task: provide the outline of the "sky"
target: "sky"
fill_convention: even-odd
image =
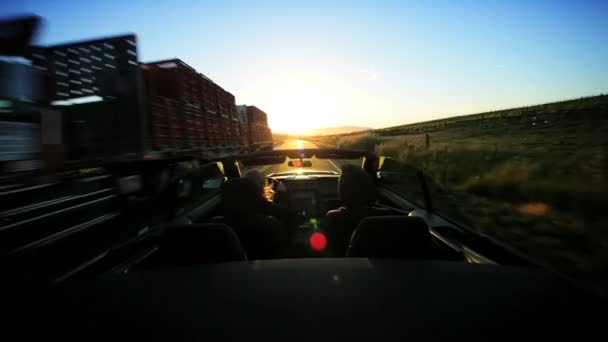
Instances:
[[[28,13],[40,14],[46,21],[36,43],[49,44],[133,32],[138,35],[139,60],[143,62],[178,57],[235,95],[237,104],[255,105],[268,113],[269,124],[274,131],[295,133],[318,127],[348,126],[385,127],[452,116],[554,101],[608,92],[608,1],[429,1],[202,1],[198,0],[148,1],[131,0],[59,1],[21,1],[3,0],[0,4],[0,16]]]

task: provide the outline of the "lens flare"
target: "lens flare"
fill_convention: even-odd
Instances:
[[[323,233],[319,232],[314,232],[311,236],[309,240],[310,247],[314,250],[317,251],[324,251],[327,246],[327,239],[325,235]]]

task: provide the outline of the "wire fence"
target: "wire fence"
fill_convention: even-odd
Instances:
[[[498,109],[495,109],[480,113],[478,114],[496,112],[510,110],[523,109],[523,108],[543,106],[547,105],[551,105],[560,103],[586,99],[608,95],[608,93],[599,93],[595,94],[578,97],[567,98],[561,99],[557,99],[552,102],[545,102],[533,104],[529,104],[521,105],[513,107],[506,107]]]
[[[468,117],[514,110],[521,110],[529,108],[539,107],[553,105],[572,101],[576,101],[605,96],[608,96],[608,93],[597,93],[599,94],[586,95],[586,96],[558,99],[553,102],[545,102],[533,104],[529,104],[518,106],[510,107],[506,107],[470,114],[451,115],[444,117],[440,118],[431,120],[415,122],[406,124],[377,129],[374,131],[389,131],[397,129],[406,128],[409,126],[413,126],[417,125],[435,123],[446,120],[456,120],[462,117]]]

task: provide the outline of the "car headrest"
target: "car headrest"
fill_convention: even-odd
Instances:
[[[362,169],[352,164],[348,164],[341,167],[341,173],[338,184],[338,191],[343,204],[348,207],[359,207],[372,205],[376,199],[376,190],[373,178]]]
[[[262,189],[257,185],[253,179],[244,177],[242,178],[230,178],[222,185],[222,209],[225,216],[241,216],[244,214],[256,213],[262,209],[263,197]]]
[[[391,258],[424,258],[428,256],[430,244],[430,235],[428,227],[425,221],[419,217],[396,215],[389,216],[373,216],[364,218],[355,229],[352,235],[346,255],[348,257]]]
[[[174,265],[187,265],[203,263],[231,261],[243,261],[247,260],[245,252],[236,234],[229,226],[219,223],[205,223],[201,224],[176,224],[165,226],[160,245],[160,253],[162,256],[162,262]]]

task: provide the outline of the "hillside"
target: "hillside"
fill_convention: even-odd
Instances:
[[[608,94],[590,97],[526,107],[517,108],[460,116],[392,127],[376,130],[380,135],[392,135],[426,133],[459,127],[468,127],[475,126],[481,129],[489,129],[503,127],[513,128],[513,126],[522,127],[536,126],[541,127],[553,127],[563,124],[567,126],[572,123],[599,119],[605,121],[608,117],[603,116],[608,104]]]
[[[568,122],[575,123],[582,121],[597,120],[604,122],[608,119],[605,112],[608,105],[608,94],[589,97],[526,107],[515,108],[489,112],[465,115],[390,127],[379,129],[370,129],[372,134],[383,136],[417,134],[429,133],[461,127],[488,129],[512,126],[507,128],[536,126],[541,127],[552,127],[563,124],[567,126]],[[313,139],[320,138],[320,136],[327,136],[325,140],[329,141],[336,138],[331,136],[342,136],[359,135],[360,131],[352,130],[345,132],[338,132],[331,134],[317,134]]]
[[[372,148],[393,137],[413,137],[429,134],[431,144],[444,143],[441,138],[447,134],[451,140],[456,136],[465,139],[486,137],[485,143],[496,140],[498,136],[521,135],[523,140],[511,141],[518,144],[528,145],[533,144],[534,137],[544,139],[551,135],[556,139],[552,143],[566,146],[571,145],[575,139],[587,140],[584,133],[594,141],[607,141],[601,136],[608,137],[608,95],[601,95],[592,97],[520,108],[453,117],[449,118],[385,128],[362,133],[358,132],[313,137],[310,139],[324,146],[335,146],[342,143],[346,143],[345,147],[361,138],[353,147],[362,148]],[[494,141],[498,144],[505,141]],[[417,145],[414,140],[410,144]]]
[[[373,129],[368,127],[350,126],[341,126],[337,127],[331,127],[311,129],[304,132],[302,135],[318,136],[325,135],[330,135],[345,134],[364,131],[368,131]]]
[[[350,126],[339,126],[337,127],[332,127],[316,128],[308,129],[297,134],[292,133],[278,132],[273,132],[273,134],[282,139],[286,137],[289,137],[293,139],[299,139],[297,138],[307,139],[312,136],[328,136],[350,134],[354,134],[374,130],[370,127]]]
[[[454,220],[506,243],[553,268],[577,278],[589,281],[596,290],[608,295],[608,282],[600,271],[608,268],[608,215],[605,211],[608,195],[608,95],[597,96],[535,106],[469,115],[381,129],[363,133],[315,137],[311,139],[320,146],[374,150],[377,154],[392,157],[402,164],[392,164],[390,171],[402,172],[400,165],[410,165],[424,171],[432,183],[433,202],[436,210]],[[393,188],[405,194],[412,192],[404,185],[395,184]]]

